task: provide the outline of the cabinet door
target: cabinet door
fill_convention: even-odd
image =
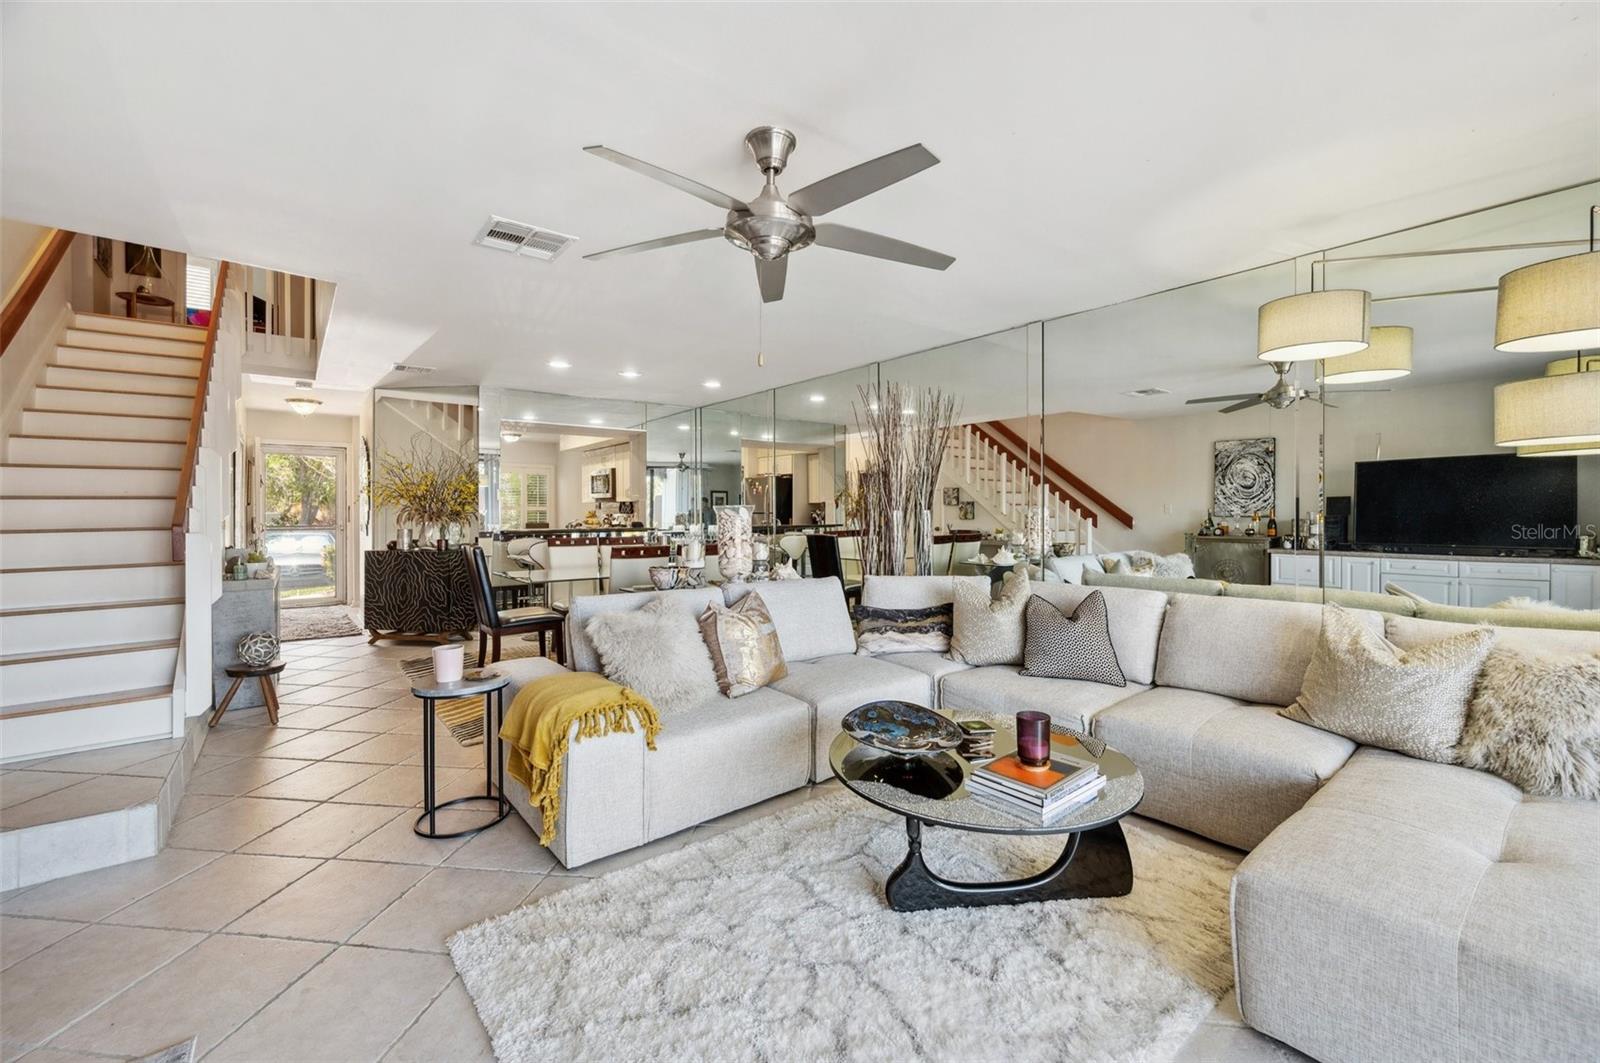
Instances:
[[[1391,583],[1411,593],[1437,604],[1452,605],[1458,604],[1456,591],[1458,580],[1452,576],[1441,576],[1395,573],[1384,576],[1386,583]]]
[[[1470,607],[1485,607],[1494,605],[1511,597],[1527,597],[1540,601],[1548,601],[1550,594],[1550,584],[1544,581],[1525,579],[1505,579],[1463,578],[1460,582],[1458,604]]]
[[[1343,561],[1344,580],[1341,585],[1348,590],[1372,593],[1381,593],[1382,587],[1379,576],[1379,560],[1375,558],[1365,558],[1345,557]]]
[[[1271,557],[1271,581],[1273,585],[1305,586],[1314,587],[1318,585],[1318,558],[1316,554],[1274,553]]]
[[[1600,565],[1552,564],[1551,570],[1550,600],[1555,604],[1574,609],[1600,609]]]

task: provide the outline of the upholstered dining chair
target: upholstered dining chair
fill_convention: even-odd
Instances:
[[[496,605],[488,560],[481,547],[470,547],[473,574],[472,582],[479,638],[478,665],[500,660],[502,637],[508,635],[536,635],[541,656],[547,653],[547,637],[553,640],[553,647],[557,662],[564,664],[566,655],[563,632],[564,615],[560,612],[545,606],[535,606],[501,611]],[[492,656],[488,655],[492,640]]]

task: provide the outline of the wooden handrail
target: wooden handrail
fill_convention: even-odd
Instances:
[[[225,261],[219,264],[210,317],[206,332],[195,394],[191,407],[189,430],[175,495],[171,526],[172,560],[185,561],[185,539],[188,528],[188,517],[210,377],[213,364],[229,268],[229,264]]]
[[[1090,506],[1072,495],[1052,480],[1043,480],[1035,469],[1029,467],[1024,457],[1014,451],[1011,444],[979,423],[965,426],[981,440],[992,446],[1006,461],[1024,474],[1032,484],[1038,485],[1042,483],[1045,489],[1063,502],[1073,511],[1079,514],[1092,525],[1098,526],[1098,516]]]
[[[76,232],[55,228],[45,239],[16,292],[0,312],[0,356],[7,349],[19,331],[71,245]]]
[[[1046,470],[1065,484],[1082,493],[1091,503],[1129,529],[1134,528],[1134,517],[1079,477],[1041,450],[1042,462]],[[1006,440],[1013,451],[1019,449],[1028,454],[1032,450],[1022,436],[1001,422],[992,421],[984,423],[983,427]]]

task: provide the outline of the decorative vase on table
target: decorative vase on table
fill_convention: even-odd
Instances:
[[[917,521],[915,533],[914,564],[916,575],[933,575],[934,523],[931,510],[924,508],[917,511]]]
[[[725,581],[743,580],[751,574],[754,564],[752,519],[753,515],[752,506],[742,505],[715,506],[718,550],[718,567]]]
[[[1046,509],[1040,506],[1029,506],[1025,511],[1025,520],[1024,535],[1027,552],[1030,557],[1037,553],[1041,556],[1050,552],[1050,546],[1053,541],[1056,531],[1053,519]]]
[[[249,667],[264,667],[276,659],[279,649],[279,640],[271,631],[251,632],[242,637],[237,645],[237,654],[240,661]]]

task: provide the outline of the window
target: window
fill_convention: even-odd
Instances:
[[[554,471],[548,466],[526,466],[506,465],[501,468],[499,492],[501,528],[523,528],[550,524],[550,486]]]
[[[213,301],[215,284],[214,280],[216,264],[213,260],[191,257],[186,260],[185,295],[185,309],[192,311],[209,311]]]

